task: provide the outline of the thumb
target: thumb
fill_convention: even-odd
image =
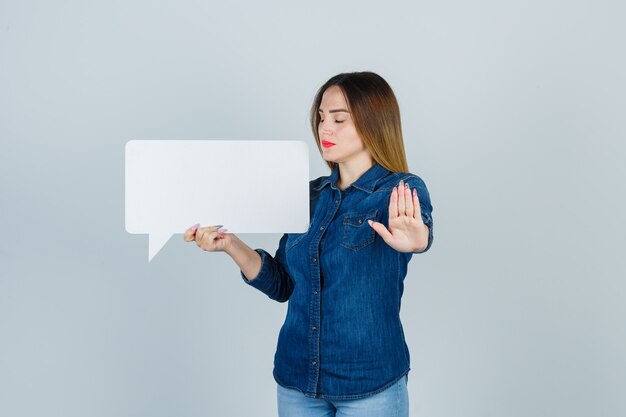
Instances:
[[[385,242],[392,238],[392,235],[382,223],[377,222],[370,220],[368,220],[369,225],[382,237]]]

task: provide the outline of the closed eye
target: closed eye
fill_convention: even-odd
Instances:
[[[342,121],[336,120],[334,121],[337,123],[342,123],[346,120],[340,120]],[[320,120],[320,123],[324,122],[322,121],[324,120]]]

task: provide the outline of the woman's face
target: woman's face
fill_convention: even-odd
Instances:
[[[341,163],[346,162],[356,157],[358,159],[369,157],[369,152],[365,148],[363,141],[357,133],[346,101],[339,86],[331,86],[325,90],[322,97],[319,112],[321,118],[318,128],[318,133],[322,147],[323,153],[322,155],[325,160],[337,163]]]

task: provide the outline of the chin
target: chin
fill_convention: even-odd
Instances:
[[[324,160],[332,162],[335,162],[335,158],[330,156],[329,156],[327,151],[326,151],[322,153],[322,156]]]
[[[325,154],[322,154],[323,158],[328,161],[337,163],[337,157],[329,156]]]

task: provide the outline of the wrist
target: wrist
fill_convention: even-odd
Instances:
[[[238,237],[234,234],[230,234],[230,244],[224,248],[224,252],[230,256],[233,257],[235,252],[237,252],[237,248],[240,242],[241,242]]]
[[[415,253],[423,252],[426,248],[428,246],[429,236],[429,230],[428,226],[424,225],[423,224],[423,228],[420,232],[420,238],[417,247],[412,251]]]

